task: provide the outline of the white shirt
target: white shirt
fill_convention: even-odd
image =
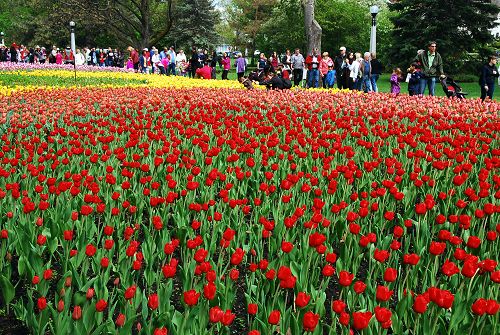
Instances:
[[[186,62],[187,60],[186,55],[183,53],[178,53],[176,57],[176,62],[177,64],[182,62]]]
[[[75,65],[80,66],[85,64],[85,56],[81,53],[77,53],[75,56]]]
[[[360,68],[360,64],[358,60],[356,60],[349,66],[350,72],[350,78],[356,79],[358,77],[358,73]]]
[[[159,54],[155,53],[152,57],[151,61],[156,65],[156,64],[160,63],[160,59]]]

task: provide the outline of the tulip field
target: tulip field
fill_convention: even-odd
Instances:
[[[500,235],[500,103],[486,101],[355,93],[330,90],[246,91],[235,81],[207,81],[102,71],[77,73],[86,86],[58,85],[57,79],[74,75],[66,69],[0,69],[0,75],[48,78],[44,83],[0,87],[0,317],[20,324],[31,334],[265,334],[494,334],[499,332]]]

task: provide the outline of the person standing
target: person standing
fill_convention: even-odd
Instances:
[[[185,75],[185,70],[187,62],[187,58],[183,50],[184,49],[180,49],[176,56],[176,73],[178,74]]]
[[[499,72],[497,66],[496,67],[497,61],[497,57],[492,55],[488,59],[488,63],[483,66],[481,72],[480,79],[479,83],[481,88],[481,100],[484,101],[487,96],[491,99],[493,99],[493,95],[495,87],[495,82],[499,76]]]
[[[372,72],[370,59],[371,55],[369,52],[365,52],[363,60],[361,60],[361,68],[362,74],[361,81],[359,85],[359,90],[363,89],[363,85],[365,87],[364,92],[370,92],[372,91],[371,80]]]
[[[291,57],[291,65],[293,76],[294,84],[295,86],[299,86],[303,78],[303,74],[304,66],[305,61],[303,56],[300,52],[300,49],[296,48],[294,53]]]
[[[358,83],[360,79],[359,77],[360,73],[361,61],[361,55],[360,53],[356,53],[353,58],[349,57],[349,71],[350,69],[349,76],[349,89],[352,90],[358,90]]]
[[[400,82],[402,82],[403,81],[402,72],[400,68],[395,68],[393,71],[393,72],[390,79],[391,89],[391,94],[395,95],[395,96],[399,95],[401,90],[400,86]]]
[[[290,76],[291,74],[291,53],[289,49],[287,49],[285,54],[282,59],[283,68],[283,72],[287,72],[287,75]]]
[[[75,65],[78,66],[83,66],[85,63],[85,58],[84,54],[80,52],[80,49],[78,49],[76,50],[75,59]]]
[[[326,77],[330,67],[333,66],[333,61],[329,56],[328,52],[323,52],[319,67],[320,76],[322,80],[322,87],[324,88],[328,88],[328,85],[326,81]]]
[[[440,55],[436,50],[437,48],[437,44],[435,41],[431,41],[428,45],[428,51],[420,53],[417,57],[417,61],[421,64],[422,70],[422,77],[420,81],[420,94],[424,95],[426,86],[429,85],[429,95],[434,96],[435,94],[435,89],[436,79],[439,77],[443,78],[444,76],[442,59]]]
[[[316,48],[314,48],[312,54],[308,55],[305,62],[307,66],[308,70],[307,79],[307,84],[308,88],[318,88],[319,82],[319,65],[320,61],[319,50]]]
[[[237,55],[236,64],[235,63],[237,75],[238,79],[242,78],[245,74],[247,63],[245,58],[243,57],[241,52],[240,51]]]
[[[176,54],[173,46],[171,46],[168,52],[168,53],[170,56],[170,60],[167,71],[167,75],[169,75],[172,73],[175,77],[176,73]]]
[[[10,61],[13,62],[17,63],[19,59],[18,51],[16,43],[14,43],[11,45],[10,52]]]
[[[221,62],[223,67],[222,80],[228,80],[228,73],[231,67],[231,60],[227,53],[225,52],[224,51],[223,56]]]
[[[340,54],[336,56],[334,60],[334,64],[336,72],[336,75],[337,85],[339,89],[346,89],[350,88],[346,84],[348,83],[348,78],[345,78],[345,71],[342,70],[345,68],[345,61],[347,57],[346,50],[346,48],[342,46],[339,50]]]
[[[377,82],[379,78],[382,73],[383,67],[381,63],[377,58],[375,53],[374,51],[371,55],[371,59],[370,63],[371,67],[371,79],[370,79],[373,93],[374,92],[378,92],[378,89]]]
[[[198,51],[196,47],[192,47],[191,53],[192,52],[191,56],[189,60],[189,75],[191,78],[195,78],[196,73],[196,69],[198,68],[200,62],[199,61],[199,55]]]
[[[131,46],[130,45],[127,49],[130,53],[130,58],[131,58],[134,65],[134,71],[137,72],[138,72],[139,68],[139,55],[137,51]],[[94,48],[92,49],[93,53],[93,58],[97,57],[96,56],[96,54]],[[93,60],[93,64],[95,65],[96,64]]]
[[[259,60],[257,64],[257,68],[260,74],[261,71],[265,71],[265,69],[267,66],[267,59],[264,53],[260,53]]]

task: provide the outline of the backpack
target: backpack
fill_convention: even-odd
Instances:
[[[286,89],[290,89],[292,86],[292,82],[288,79],[283,79],[282,77],[283,88]]]

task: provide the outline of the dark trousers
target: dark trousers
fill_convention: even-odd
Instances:
[[[222,75],[222,80],[228,80],[228,78],[227,78],[229,70],[223,70]]]
[[[487,83],[488,90],[486,91],[485,87],[483,86],[481,86],[481,100],[483,100],[484,101],[487,96],[491,99],[493,99],[493,96],[495,85],[494,81],[493,83]]]
[[[237,75],[238,79],[239,79],[244,76],[245,72],[238,72]]]
[[[338,89],[349,89],[349,85],[346,85],[347,83],[346,77],[345,79],[344,76],[341,76],[337,75],[337,79],[336,77]]]
[[[175,63],[171,62],[172,63],[169,63],[167,70],[167,75],[174,74],[172,75],[176,75],[176,72]]]
[[[303,69],[294,69],[293,72],[294,85],[296,86],[300,85],[301,81],[302,81],[303,73]]]

